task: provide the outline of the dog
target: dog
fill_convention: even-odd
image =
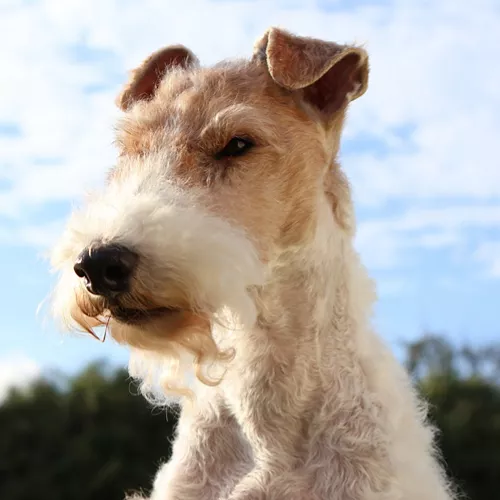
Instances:
[[[161,500],[449,500],[454,496],[436,449],[433,428],[405,370],[370,326],[371,308],[376,297],[374,287],[354,248],[355,222],[349,183],[337,160],[347,107],[367,91],[369,70],[368,55],[364,48],[296,35],[279,28],[270,28],[255,45],[252,58],[202,67],[194,54],[181,44],[156,51],[133,71],[116,101],[123,112],[116,131],[118,157],[102,192],[90,193],[82,208],[74,212],[52,254],[53,268],[61,275],[53,295],[53,312],[66,328],[92,332],[104,324],[115,340],[131,349],[130,373],[140,381],[142,392],[156,404],[168,404],[173,396],[181,401],[182,408],[171,459],[157,471],[150,499]]]

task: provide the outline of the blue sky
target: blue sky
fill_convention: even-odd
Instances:
[[[125,365],[128,352],[110,343],[62,335],[35,313],[39,303],[46,297],[54,280],[44,255],[60,231],[65,218],[86,189],[100,185],[114,157],[112,126],[118,112],[112,102],[128,71],[159,46],[184,42],[206,65],[226,57],[250,55],[254,41],[271,25],[279,25],[301,34],[343,42],[363,43],[371,55],[370,91],[351,108],[342,149],[342,163],[353,185],[358,219],[357,247],[378,285],[380,298],[374,320],[379,332],[394,346],[401,340],[415,338],[425,329],[443,332],[460,341],[483,343],[499,338],[500,258],[500,164],[497,147],[500,130],[500,66],[497,62],[500,43],[500,4],[495,0],[443,0],[435,2],[417,0],[351,1],[195,0],[183,3],[164,0],[64,0],[6,0],[0,6],[0,182],[0,262],[3,327],[0,336],[0,398],[5,384],[22,384],[46,369],[77,370],[95,357]]]

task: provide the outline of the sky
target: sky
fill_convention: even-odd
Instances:
[[[441,332],[457,342],[484,344],[500,338],[500,162],[497,150],[500,140],[500,2],[496,0],[253,0],[105,0],[1,0],[0,7],[0,297],[2,324],[0,332],[0,400],[9,385],[24,385],[41,374],[53,371],[76,372],[91,360],[104,359],[115,365],[126,366],[128,351],[109,342],[99,343],[87,336],[64,335],[36,311],[55,282],[46,257],[71,210],[87,189],[102,185],[106,170],[114,163],[113,124],[119,113],[113,102],[129,71],[162,45],[186,44],[206,66],[223,58],[249,56],[254,42],[270,26],[280,26],[301,35],[363,45],[370,54],[371,72],[368,92],[351,107],[342,143],[341,163],[352,183],[358,221],[356,246],[378,286],[379,297],[373,321],[379,333],[396,349],[401,341],[414,339],[425,331]]]

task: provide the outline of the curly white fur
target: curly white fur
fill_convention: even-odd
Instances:
[[[220,332],[232,327],[240,328],[255,324],[257,310],[251,296],[251,288],[263,284],[265,270],[252,243],[244,232],[225,220],[200,207],[199,195],[175,186],[167,180],[162,182],[161,177],[169,158],[159,153],[140,163],[125,159],[121,166],[131,174],[112,183],[104,193],[89,196],[85,208],[72,214],[65,233],[53,251],[52,260],[55,269],[62,273],[52,299],[53,314],[63,321],[64,326],[75,329],[81,327],[82,315],[73,318],[79,295],[85,293],[79,279],[73,271],[73,264],[81,250],[97,242],[121,244],[138,252],[145,263],[140,278],[149,288],[156,287],[156,296],[167,302],[181,292],[192,308],[211,313],[212,320]],[[192,375],[185,369],[193,360],[193,355],[160,331],[158,337],[126,325],[110,324],[115,340],[133,344],[130,365],[131,374],[141,381],[141,389],[145,396],[158,404],[172,400],[169,396],[185,392],[187,387],[192,384]],[[223,373],[213,365],[220,353],[214,350],[212,357],[207,357],[205,371],[211,371],[215,380]],[[85,316],[83,325],[91,328],[107,321]],[[199,374],[204,381],[210,380],[210,376]]]
[[[170,389],[179,395],[188,384],[195,396],[184,400],[172,458],[157,473],[150,500],[450,500],[453,495],[434,448],[433,429],[407,374],[369,325],[376,292],[354,249],[354,219],[349,186],[336,161],[346,104],[364,93],[368,76],[367,55],[362,49],[294,36],[273,28],[264,35],[251,62],[220,65],[212,70],[196,68],[193,55],[180,45],[155,52],[132,77],[121,102],[128,114],[121,127],[121,156],[104,194],[89,198],[87,207],[73,216],[52,261],[62,275],[54,299],[54,313],[70,325],[88,330],[109,320],[112,337],[132,347],[131,372],[142,381],[144,393],[163,404]],[[104,298],[90,297],[71,269],[80,251],[97,243],[120,243],[140,255],[130,294],[119,298],[132,307],[164,306],[186,314],[155,318],[141,324],[127,324],[108,315]],[[244,132],[254,138],[255,146],[249,154],[220,158],[219,151]],[[189,375],[184,360],[194,363],[196,378]],[[212,119],[225,109],[224,121]]]

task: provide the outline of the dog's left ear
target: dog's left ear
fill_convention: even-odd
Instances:
[[[138,67],[132,71],[129,81],[116,99],[116,105],[125,112],[133,103],[142,100],[148,100],[153,97],[158,86],[162,79],[169,70],[175,67],[186,68],[198,65],[198,60],[194,54],[188,49],[181,45],[175,45],[166,47],[157,51],[152,54]]]
[[[356,47],[339,45],[335,43],[311,38],[296,36],[277,28],[270,28],[256,44],[254,51],[254,60],[265,62],[272,78],[278,85],[289,90],[302,92],[303,99],[319,111],[327,121],[338,111],[345,108],[347,104],[361,96],[367,90],[368,76],[368,55],[364,49]]]

